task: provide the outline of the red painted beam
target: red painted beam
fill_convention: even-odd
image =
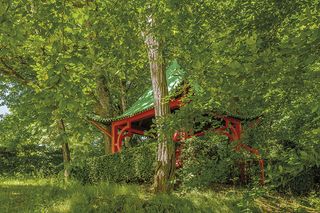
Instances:
[[[123,136],[124,132],[127,131],[137,134],[144,135],[144,132],[139,130],[133,129],[131,127],[132,122],[140,121],[141,120],[150,118],[155,117],[155,112],[154,108],[140,113],[131,117],[126,118],[116,121],[112,122],[112,134],[113,138],[112,143],[112,153],[118,152],[121,151],[121,148]],[[181,99],[176,99],[178,100],[171,100],[169,104],[171,110],[179,108],[181,104]],[[120,128],[121,130],[120,134],[117,133]],[[129,126],[129,128],[126,127]],[[125,130],[122,129],[125,128]]]
[[[97,122],[90,120],[89,122],[91,123],[97,128],[111,138],[112,138],[112,136],[110,132],[106,129],[98,124]]]

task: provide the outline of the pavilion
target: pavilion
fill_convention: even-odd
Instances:
[[[112,139],[112,153],[120,152],[122,148],[124,138],[131,137],[135,134],[144,135],[146,131],[151,129],[151,126],[155,117],[154,102],[152,88],[151,88],[143,94],[132,106],[121,115],[111,118],[104,118],[95,115],[90,117],[90,122],[101,131]],[[260,173],[260,183],[264,184],[264,162],[260,155],[259,151],[239,141],[243,132],[242,124],[246,119],[232,116],[222,115],[216,118],[222,121],[222,126],[212,130],[218,133],[226,135],[230,141],[237,141],[236,152],[243,148],[259,158]],[[174,95],[175,91],[184,84],[184,71],[176,61],[173,61],[167,69],[166,73],[169,95],[171,97],[169,102],[171,111],[173,112],[181,107],[181,92]],[[178,142],[184,139],[194,136],[199,136],[204,135],[204,132],[199,132],[193,135],[188,135],[188,134],[177,130],[173,137],[173,142]],[[181,151],[181,147],[176,149],[176,166],[181,167],[180,155]],[[111,132],[102,126],[104,125],[111,125],[112,127]],[[245,171],[240,167],[240,172],[241,176],[244,176]]]

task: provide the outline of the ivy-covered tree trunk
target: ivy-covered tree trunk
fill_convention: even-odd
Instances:
[[[63,120],[62,118],[59,122],[59,126],[60,134],[64,136],[62,137],[61,137],[63,141],[62,142],[62,152],[63,156],[64,170],[64,177],[66,183],[69,179],[70,175],[70,171],[69,166],[71,159],[70,155],[70,151],[68,143],[66,140],[66,132],[65,125]]]
[[[163,68],[163,60],[161,52],[159,49],[159,43],[153,35],[149,34],[150,35],[146,35],[145,40],[148,50],[148,54],[150,66],[151,75],[154,98],[155,114],[157,123],[158,133],[157,165],[155,174],[154,179],[154,188],[155,192],[168,192],[172,189],[175,169],[175,151],[173,142],[170,137],[169,139],[163,130],[164,123],[160,120],[170,113],[169,102],[165,99],[168,95],[168,89],[166,79],[166,74]]]

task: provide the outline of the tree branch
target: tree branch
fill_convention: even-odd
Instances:
[[[12,77],[19,81],[21,83],[25,85],[29,85],[27,84],[32,83],[32,81],[25,78],[20,74],[13,68],[6,63],[3,59],[0,59],[1,62],[4,67],[5,68],[1,68],[0,66],[0,73],[1,73],[9,77]]]

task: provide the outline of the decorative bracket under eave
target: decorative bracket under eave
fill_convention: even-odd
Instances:
[[[111,138],[112,138],[111,132],[109,131],[105,128],[100,125],[96,122],[92,120],[89,120],[90,124],[91,123],[101,131],[107,135]]]

